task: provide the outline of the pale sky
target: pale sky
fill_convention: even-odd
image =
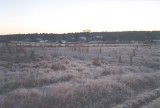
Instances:
[[[92,31],[130,31],[137,30],[135,31],[146,30],[152,31],[155,30],[160,30],[160,0],[0,0],[0,34],[4,34],[27,33],[60,33],[77,32],[81,32],[85,29],[89,29]]]

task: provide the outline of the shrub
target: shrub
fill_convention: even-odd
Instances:
[[[94,59],[92,62],[93,65],[96,66],[101,66],[101,63],[99,59]]]
[[[66,66],[60,63],[55,63],[51,66],[51,70],[52,69],[55,71],[61,70],[64,71],[66,70]]]

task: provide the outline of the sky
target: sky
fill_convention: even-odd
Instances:
[[[160,0],[0,0],[0,34],[6,34],[29,33],[60,33],[77,32],[81,32],[86,29],[89,29],[94,32],[99,31],[147,31],[147,30],[151,31],[160,30]]]

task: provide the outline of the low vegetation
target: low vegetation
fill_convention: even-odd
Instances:
[[[79,47],[75,45],[71,46],[59,47],[46,47],[42,49],[41,47],[35,47],[17,46],[4,44],[0,46],[1,55],[0,56],[0,108],[158,108],[159,102],[160,93],[159,89],[160,85],[160,46],[156,45],[149,47],[139,44],[138,47],[134,45],[133,46],[125,44],[126,45],[117,44],[112,46],[106,45],[92,46],[86,45],[88,46],[83,45]]]

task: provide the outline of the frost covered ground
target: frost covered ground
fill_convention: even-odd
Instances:
[[[0,51],[1,51],[0,56],[0,108],[141,108],[151,108],[153,104],[156,106],[156,100],[159,101],[160,95],[160,45],[145,45],[141,44],[137,45],[119,44],[113,44],[115,45],[83,46],[78,46],[55,47],[28,47],[2,46],[1,44]]]

